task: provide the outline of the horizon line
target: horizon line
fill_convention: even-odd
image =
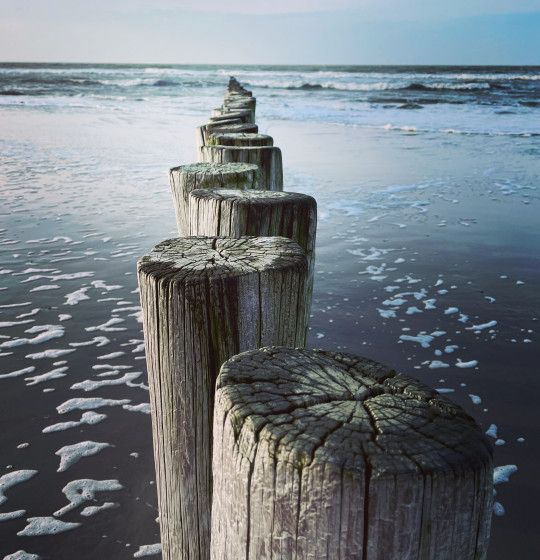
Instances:
[[[218,62],[193,63],[181,62],[118,62],[110,61],[106,62],[92,61],[34,61],[28,60],[12,61],[0,61],[0,65],[9,64],[22,64],[77,65],[128,65],[151,66],[246,66],[259,67],[263,66],[304,67],[331,67],[335,66],[350,67],[367,67],[371,66],[384,67],[480,67],[506,68],[517,67],[540,68],[540,62],[537,64],[522,64],[518,63],[508,64],[493,64],[471,63],[464,64],[454,63],[424,63],[420,64],[410,63],[303,63],[299,64],[295,63],[248,63],[232,62],[228,63]]]

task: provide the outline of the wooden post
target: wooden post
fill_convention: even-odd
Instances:
[[[196,128],[196,141],[198,153],[200,157],[200,148],[204,145],[208,144],[210,136],[215,133],[221,134],[222,133],[258,133],[258,125],[250,123],[226,122],[221,122],[213,123],[211,122]]]
[[[210,188],[255,189],[259,188],[260,173],[258,167],[254,164],[232,163],[222,164],[199,163],[195,164],[183,165],[170,169],[170,183],[172,192],[179,235],[189,235],[189,194],[193,189]]]
[[[189,235],[220,236],[239,237],[246,236],[280,236],[295,240],[305,252],[308,262],[307,301],[306,311],[309,315],[313,288],[313,275],[317,218],[317,204],[313,197],[299,193],[256,190],[233,190],[225,188],[223,189],[199,189],[191,191],[189,195]]]
[[[281,150],[277,147],[273,146],[241,147],[213,145],[206,145],[201,147],[200,155],[203,162],[221,163],[232,162],[252,163],[258,165],[261,173],[260,185],[262,190],[272,190],[281,191],[283,188],[283,174]]]
[[[166,240],[138,261],[138,274],[143,316],[151,405],[163,560],[208,560],[210,551],[212,424],[215,382],[221,364],[236,353],[268,344],[303,346],[305,342],[304,305],[307,264],[303,249],[287,238],[227,238],[192,237]]]
[[[277,348],[267,348],[238,355],[223,365],[217,383],[214,423],[212,546],[212,560],[256,560],[274,558],[290,560],[485,560],[488,546],[493,493],[492,450],[480,428],[463,410],[426,386],[367,359],[338,353]]]
[[[248,123],[250,122],[250,111],[231,111],[224,114],[209,117],[210,122],[235,121],[237,122]]]
[[[247,133],[243,132],[239,133],[219,133],[213,132],[210,136],[207,144],[211,145],[234,146],[240,147],[259,146],[273,146],[273,139],[270,135],[261,134]]]
[[[245,120],[243,122],[251,123],[255,123],[254,116],[254,112],[249,108],[230,108],[225,106],[218,108],[212,110],[211,115],[212,118],[219,117],[227,117],[233,114],[235,118],[240,117]]]
[[[252,97],[244,97],[241,99],[225,98],[223,103],[222,110],[226,111],[237,110],[247,110],[251,111],[251,122],[255,122],[256,108],[256,98]]]

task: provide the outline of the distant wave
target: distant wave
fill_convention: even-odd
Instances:
[[[26,93],[18,90],[3,90],[5,91],[0,91],[0,95],[9,96],[19,96],[26,95]]]
[[[87,78],[79,78],[59,76],[27,75],[20,75],[22,76],[10,77],[4,76],[0,77],[0,82],[27,86],[31,86],[35,85],[40,86],[91,86],[102,85],[103,82]]]
[[[288,86],[287,89],[296,90],[313,90],[324,89],[324,86],[321,84],[317,84],[305,83],[300,86]],[[325,89],[336,89],[334,88],[330,86]]]
[[[176,81],[164,79],[158,79],[152,83],[152,86],[157,87],[166,87],[179,85]]]
[[[384,95],[368,97],[367,101],[370,103],[379,104],[397,104],[402,105],[412,103],[423,105],[446,104],[466,104],[465,100],[458,98],[427,97],[417,97],[411,98],[403,96],[404,97],[398,97],[386,96]],[[362,98],[360,101],[364,101]]]
[[[489,82],[475,82],[460,84],[462,83],[451,83],[444,82],[440,83],[425,84],[419,83],[412,83],[406,86],[397,89],[409,91],[436,91],[440,92],[445,90],[454,91],[465,91],[486,90],[492,87]]]
[[[346,91],[415,91],[422,92],[426,91],[439,92],[450,91],[454,92],[465,91],[473,91],[506,88],[507,86],[495,83],[483,82],[469,82],[465,83],[443,82],[426,83],[414,82],[404,85],[403,82],[388,82],[384,81],[372,83],[364,83],[348,82],[344,83],[334,82],[318,83],[306,82],[299,85],[298,83],[260,82],[254,80],[251,82],[247,82],[249,86],[270,89],[305,90],[312,91],[323,90]]]

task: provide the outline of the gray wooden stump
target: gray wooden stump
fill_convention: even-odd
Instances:
[[[208,142],[206,144],[211,145],[234,146],[240,147],[259,146],[273,146],[273,139],[270,135],[239,132],[241,133],[215,133],[215,132],[210,135]]]
[[[193,189],[216,188],[249,189],[255,189],[259,188],[260,173],[258,167],[253,164],[232,163],[224,164],[199,163],[183,165],[170,169],[170,183],[172,192],[179,235],[189,235],[189,194]]]
[[[214,494],[212,517],[212,560],[264,560],[272,558],[287,560],[482,560],[486,558],[490,529],[493,489],[492,449],[478,425],[457,406],[424,385],[365,358],[331,352],[268,348],[237,355],[222,366],[216,387],[213,464]]]
[[[231,133],[258,133],[258,126],[252,123],[230,122],[218,122],[216,123],[208,123],[197,128],[196,131],[196,140],[198,153],[200,153],[200,148],[204,145],[208,144],[210,136],[214,134]]]
[[[252,97],[244,97],[241,99],[235,99],[225,98],[222,106],[222,110],[226,111],[237,110],[249,110],[251,113],[251,122],[255,122],[256,118],[256,98]]]
[[[305,342],[304,305],[307,264],[303,249],[287,238],[223,238],[192,237],[166,240],[137,262],[144,327],[152,415],[153,437],[162,546],[164,560],[208,560],[210,552],[212,425],[215,382],[221,364],[236,353],[268,344],[302,346]]]
[[[244,96],[240,97],[236,96],[231,97],[226,94],[224,98],[224,102],[223,105],[227,107],[236,107],[236,106],[244,108],[249,108],[255,110],[256,108],[256,97],[250,97]]]
[[[209,117],[210,122],[237,121],[235,122],[250,123],[250,113],[245,111],[230,111],[225,114],[217,115]]]
[[[238,107],[230,108],[226,106],[221,107],[212,110],[211,115],[212,118],[219,117],[227,117],[233,114],[235,118],[238,117],[245,119],[244,122],[253,123],[255,122],[255,116],[254,112],[249,108]]]
[[[199,189],[191,191],[189,196],[190,226],[190,235],[221,236],[239,237],[244,236],[277,236],[286,237],[295,241],[304,249],[308,263],[307,299],[306,313],[310,310],[313,287],[313,275],[317,219],[317,204],[313,197],[299,193],[256,190],[234,190],[226,189]]]
[[[278,147],[272,146],[258,146],[244,147],[213,145],[206,145],[201,147],[200,156],[202,161],[207,162],[220,163],[233,162],[252,163],[258,165],[261,173],[260,186],[261,190],[268,190],[281,191],[283,188],[283,172],[281,151]]]

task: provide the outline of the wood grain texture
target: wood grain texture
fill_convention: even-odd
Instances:
[[[234,114],[234,118],[239,117],[245,119],[244,122],[253,123],[255,122],[255,111],[248,107],[241,107],[237,106],[232,108],[224,105],[218,108],[213,109],[211,113],[211,117],[218,117],[222,116],[226,117]]]
[[[215,381],[221,364],[236,353],[268,344],[305,345],[304,307],[307,264],[303,249],[287,238],[225,238],[191,237],[166,240],[138,261],[138,274],[143,317],[152,414],[153,436],[163,555],[164,560],[208,560],[210,551],[212,425]]]
[[[230,121],[234,120],[238,122],[246,123],[250,123],[250,112],[243,111],[230,111],[225,114],[211,116],[209,120],[211,122],[215,122]]]
[[[270,135],[239,132],[241,133],[219,133],[213,132],[210,136],[207,144],[210,145],[236,146],[240,147],[259,146],[273,146],[273,139]]]
[[[231,123],[225,122],[219,122],[217,123],[208,123],[197,128],[196,131],[196,140],[198,153],[200,154],[200,147],[209,143],[209,137],[214,134],[241,133],[258,133],[258,127],[256,124],[248,123],[241,123],[235,122]]]
[[[198,163],[180,166],[170,169],[170,181],[179,235],[189,235],[189,194],[193,189],[210,188],[255,189],[259,188],[260,174],[259,168],[254,164],[229,163],[225,164]]]
[[[299,193],[253,190],[241,191],[226,189],[208,189],[191,191],[189,198],[190,220],[190,235],[221,236],[239,237],[246,236],[279,236],[291,239],[298,243],[306,253],[308,264],[307,296],[306,309],[308,314],[311,306],[317,220],[317,204],[313,197]]]
[[[279,191],[283,190],[283,171],[281,150],[277,147],[273,146],[241,147],[213,145],[207,145],[201,147],[200,155],[203,162],[223,163],[232,162],[252,163],[258,165],[261,173],[260,182],[260,188],[263,190],[270,190]]]
[[[308,560],[482,560],[487,557],[493,494],[492,450],[480,428],[462,409],[426,386],[367,359],[338,353],[277,348],[267,348],[238,355],[223,365],[216,386],[213,468],[215,489],[212,516],[212,560]]]

